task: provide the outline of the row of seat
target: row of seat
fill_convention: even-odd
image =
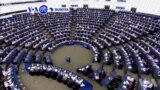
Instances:
[[[160,24],[160,19],[158,17],[141,15],[142,14],[137,14],[126,12],[118,12],[118,13],[113,15],[106,24],[102,27],[103,30],[95,40],[95,42],[98,42],[99,47],[104,48],[112,45],[116,45],[132,39],[137,38],[143,35],[148,34],[151,32],[157,32],[160,27],[159,22]],[[146,23],[145,19],[149,21]],[[139,19],[136,19],[137,18]]]
[[[107,19],[111,16],[114,11],[108,10],[103,10],[87,9],[77,9],[73,14],[73,19],[74,23],[76,23],[75,39],[76,38],[80,38],[84,36],[84,38],[88,38],[92,37],[92,35],[96,33],[97,30],[98,32],[98,28],[99,30],[102,25],[103,27],[103,25]]]
[[[94,87],[88,82],[84,79],[75,74],[70,71],[56,66],[43,64],[26,64],[25,67],[28,72],[32,75],[43,75],[49,78],[49,77],[53,79],[55,79],[59,82],[62,82],[69,87],[74,89],[75,90],[93,90],[92,88]]]
[[[160,87],[159,84],[156,83],[155,79],[150,79],[140,78],[138,81],[138,86],[137,90],[143,90],[141,89],[147,90],[145,89],[150,90],[159,90]]]
[[[95,43],[88,41],[90,40],[85,39],[81,40],[83,39],[75,39],[73,40],[64,40],[56,44],[52,44],[52,45],[48,47],[48,50],[52,52],[54,51],[58,48],[64,45],[74,45],[76,43],[77,44],[81,44],[84,48],[91,49],[93,52],[93,62],[100,62],[100,54],[99,49],[93,44]]]
[[[57,41],[57,43],[61,42],[63,40],[70,40],[71,38],[71,24],[74,23],[76,24],[75,38],[82,38],[88,39],[99,30],[101,30],[101,31],[96,38],[94,38],[93,42],[97,44],[100,48],[105,48],[109,46],[116,45],[125,42],[126,40],[130,40],[149,33],[152,32],[156,31],[160,28],[159,23],[160,21],[158,17],[156,17],[126,12],[119,12],[117,13],[111,10],[83,9],[72,10],[68,13],[50,13],[43,15],[38,14],[34,15],[28,14],[22,14],[8,18],[4,19],[2,19],[2,23],[0,23],[4,26],[0,26],[5,30],[2,30],[4,33],[0,36],[2,41],[3,40],[7,43],[11,43],[15,45],[18,45],[28,47],[37,48],[41,48],[41,50],[44,50],[51,45],[50,41],[47,38],[43,33],[39,33],[44,29],[48,29],[49,33],[53,36],[55,41]],[[109,20],[107,23],[105,22],[108,18]],[[17,25],[21,25],[23,27],[15,26]],[[8,30],[7,26],[9,26],[10,30]],[[9,32],[13,32],[10,35]],[[32,29],[36,29],[35,31]],[[27,20],[27,22],[24,21]]]
[[[69,39],[70,39],[71,29],[71,13],[68,13],[64,12],[66,13],[49,13],[44,15],[38,14],[38,15],[40,19],[43,23],[48,31],[52,36],[55,41],[58,42],[63,38],[64,40]]]
[[[109,89],[113,89],[117,88],[117,90],[134,90],[135,86],[135,84],[136,80],[132,77],[131,76],[126,74],[121,80],[121,76],[117,74],[118,73],[114,70],[113,70],[108,74],[110,75],[106,75],[106,73],[103,68],[104,67],[99,67],[98,69],[94,71],[93,69],[92,71],[92,65],[89,64],[78,68],[77,67],[77,72],[81,73],[86,76],[87,76],[92,79],[96,81],[100,84],[107,87]]]
[[[38,51],[35,55],[33,50],[30,50],[24,59],[24,63],[38,63],[36,64],[40,63],[38,64],[45,63],[48,65],[53,65],[51,57],[49,54],[44,55],[44,58],[43,55],[39,52]]]
[[[118,88],[119,84],[120,86],[121,80],[121,76],[118,75],[116,71],[112,70],[109,74],[109,75],[106,76],[101,82],[102,85],[108,87],[106,88],[111,89]]]
[[[132,76],[128,75],[126,75],[122,78],[122,82],[118,88],[118,90],[134,90],[136,81],[135,80]]]
[[[101,67],[94,71],[92,68],[92,65],[88,64],[86,65],[85,65],[81,67],[77,68],[77,72],[89,77],[90,78],[97,81],[100,85],[106,86],[107,88],[113,90],[111,89],[124,90],[135,90],[133,89],[142,90],[157,90],[159,89],[159,85],[156,83],[155,79],[149,79],[151,80],[142,77],[138,79],[138,81],[134,78],[133,77],[133,76],[126,73],[121,79],[121,76],[117,74],[117,72],[113,69],[107,76],[106,73],[104,71],[103,67]],[[137,82],[137,86],[136,85]]]
[[[139,74],[147,74],[152,73],[155,78],[158,78],[159,76],[159,60],[160,56],[158,55],[160,55],[158,49],[159,51],[159,47],[158,45],[160,44],[156,43],[158,44],[152,43],[154,42],[146,39],[141,39],[139,40],[135,40],[137,41],[132,43],[132,44],[119,47],[118,50],[122,54],[118,54],[120,55],[116,57],[113,52],[117,51],[117,50],[111,50],[111,52],[109,53],[104,53],[103,58],[103,63],[106,64],[110,64],[114,62],[114,65],[118,64],[119,65],[125,63],[125,67],[126,71],[136,72],[135,73],[138,71]],[[119,61],[120,60],[115,58],[119,58],[124,59],[119,62]]]
[[[42,24],[36,16],[26,13],[24,14],[19,14],[18,16],[16,15],[13,16],[8,18],[2,19],[2,23],[0,24],[2,24],[1,28],[2,28],[1,32],[0,41],[5,43],[9,45],[18,45],[24,47],[30,47],[34,49],[42,47],[43,44],[47,42],[48,42],[48,41],[47,37],[42,33],[44,32],[42,32],[44,28]]]
[[[38,52],[34,54],[34,51],[32,50],[28,51],[28,52],[27,54],[26,50],[22,49],[23,50],[18,50],[17,48],[11,49],[11,50],[7,52],[8,48],[4,50],[3,50],[2,54],[0,54],[1,55],[3,55],[3,56],[0,61],[0,63],[4,64],[8,64],[12,63],[16,65],[20,65],[22,63],[20,62],[29,63],[33,63],[31,62],[36,63],[45,63],[49,65],[50,65],[54,64],[52,62],[51,56],[49,54],[45,54],[43,58],[42,55],[40,52]]]

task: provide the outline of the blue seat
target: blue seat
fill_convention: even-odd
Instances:
[[[53,65],[52,62],[51,56],[50,55],[46,55],[45,58],[45,63],[48,64]]]
[[[27,55],[24,62],[27,63],[31,63],[33,61],[31,61],[33,58],[33,52],[34,51],[30,50]]]
[[[9,64],[17,54],[18,52],[18,50],[16,48],[14,49],[10,52],[9,53],[2,61],[2,63]]]
[[[94,78],[95,77],[95,73],[100,74],[100,73],[105,72],[102,66],[100,67],[96,70],[88,75],[89,78]]]
[[[3,69],[0,65],[0,77],[1,77]]]
[[[70,40],[69,42],[68,40],[68,45],[74,45],[76,43],[72,40]]]
[[[42,63],[42,57],[40,53],[36,53],[35,62],[36,63]]]
[[[87,49],[89,49],[90,48],[88,44],[83,44],[83,47]]]
[[[25,50],[21,50],[13,61],[13,64],[20,64],[21,60],[23,60],[26,55],[26,54]]]
[[[111,71],[111,73],[101,81],[101,84],[105,86],[109,86],[108,85],[117,75],[118,74],[114,71]]]

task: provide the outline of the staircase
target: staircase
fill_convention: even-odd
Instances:
[[[76,10],[72,10],[71,12],[72,16],[71,21],[71,30],[70,39],[73,40],[75,36],[76,26],[76,22],[74,14],[75,14]]]
[[[112,16],[116,15],[113,13],[113,15],[112,15],[104,22],[102,26],[100,26],[98,30],[95,31],[95,33],[93,33],[91,37],[88,38],[92,41],[94,41],[94,39],[95,39],[99,36],[100,32],[101,34],[104,29],[104,26],[108,23],[111,18],[115,18]]]
[[[44,34],[48,39],[50,41],[54,41],[54,40],[51,35],[48,31],[50,31],[48,29],[41,20],[39,16],[37,15],[39,14],[35,14],[35,19],[36,19],[40,22],[37,22],[41,24],[39,25],[43,27],[42,28]]]

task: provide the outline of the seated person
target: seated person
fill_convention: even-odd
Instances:
[[[51,76],[52,79],[56,79],[58,75],[58,68],[56,67],[52,67],[52,71]]]
[[[63,72],[61,68],[59,68],[58,71],[57,81],[62,82],[62,80],[63,76],[62,78]]]
[[[99,68],[95,71],[94,72],[89,74],[88,77],[93,79],[97,81],[98,83],[102,82],[100,81],[105,78],[106,74],[103,68],[104,67],[101,67]]]
[[[119,76],[117,76],[111,80],[109,84],[107,86],[108,89],[111,90],[118,87],[120,85],[121,81],[121,76],[117,75]],[[110,77],[110,79],[111,79],[111,78]]]
[[[85,66],[78,68],[77,67],[77,72],[79,72],[85,75],[87,75],[93,72],[92,67],[91,69],[91,65],[85,65]]]
[[[144,90],[153,90],[153,83],[145,79],[143,79],[141,84],[139,85],[141,85],[141,89]]]

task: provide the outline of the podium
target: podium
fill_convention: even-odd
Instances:
[[[71,61],[71,57],[70,56],[66,56],[65,58],[66,62],[70,63]]]

